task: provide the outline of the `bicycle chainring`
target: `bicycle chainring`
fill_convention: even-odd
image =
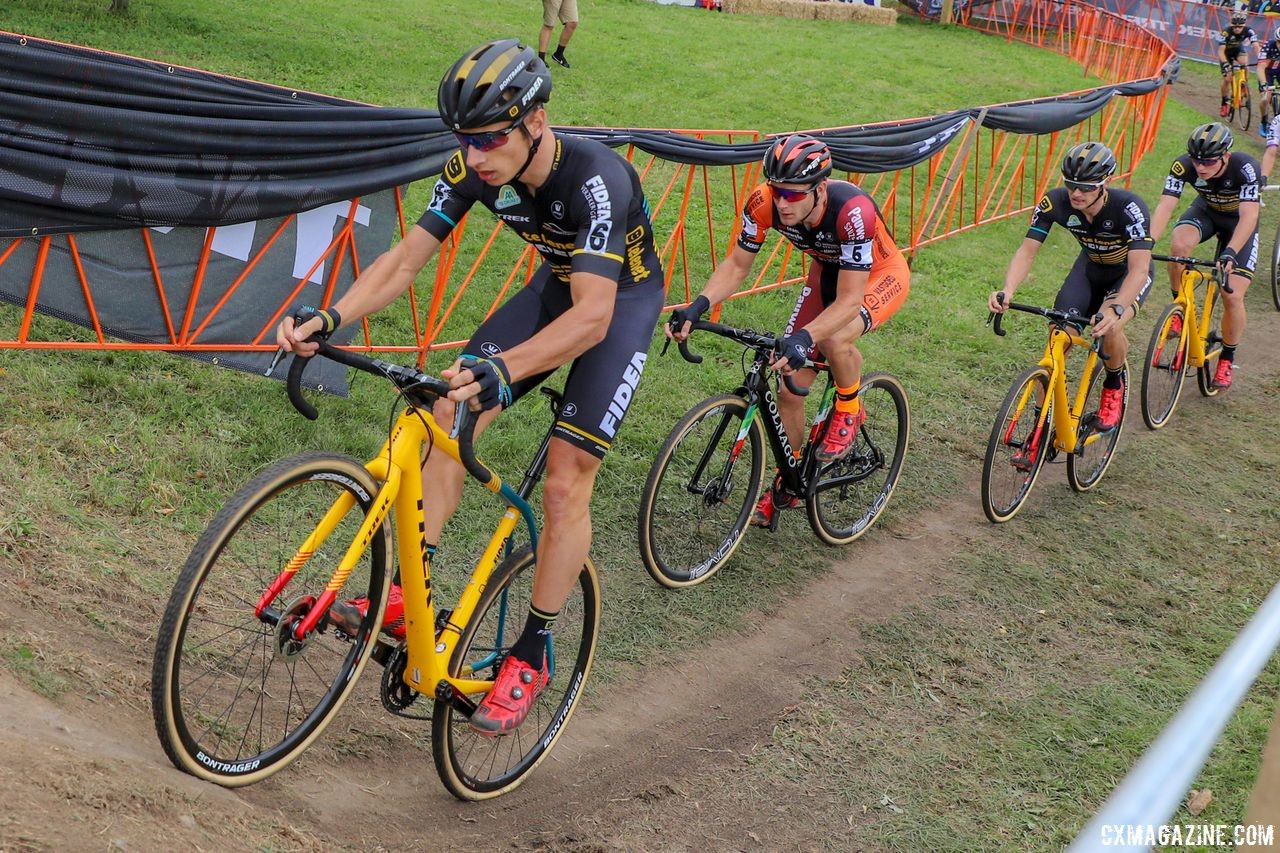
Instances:
[[[421,695],[406,684],[403,677],[406,669],[408,659],[406,649],[402,643],[392,651],[386,660],[380,683],[380,697],[384,708],[393,714],[411,719],[422,720],[431,720],[431,705],[425,702],[417,709],[410,711]]]

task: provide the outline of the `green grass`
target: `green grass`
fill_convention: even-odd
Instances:
[[[1051,467],[1019,519],[955,555],[952,570],[927,601],[867,633],[864,661],[810,691],[748,768],[753,783],[813,798],[812,837],[856,830],[864,845],[907,850],[1056,849],[1072,837],[1212,663],[1260,600],[1277,557],[1275,457],[1251,438],[1273,432],[1276,387],[1204,405],[1190,388],[1171,429],[1139,443],[1136,423],[1098,494],[1074,498]],[[315,424],[295,416],[276,383],[161,354],[0,352],[0,589],[42,614],[58,614],[88,636],[148,649],[170,581],[199,532],[235,487],[272,458],[320,446],[365,458],[385,436],[390,399],[379,383],[356,376],[350,401],[324,399]],[[782,130],[884,120],[1078,89],[1089,82],[1066,60],[992,38],[903,20],[893,28],[717,15],[632,0],[592,1],[571,47],[574,69],[557,75],[552,120],[564,124]],[[390,0],[376,7],[322,0],[287,4],[134,0],[129,16],[108,16],[105,0],[30,1],[7,7],[6,29],[382,104],[431,107],[439,73],[465,46],[504,34],[535,37],[539,11],[524,0],[476,0],[464,4]],[[706,340],[701,368],[653,354],[623,437],[602,468],[594,500],[595,558],[604,571],[606,606],[596,690],[633,664],[653,666],[712,637],[770,619],[789,590],[822,580],[827,560],[856,556],[858,550],[822,551],[799,517],[773,537],[750,535],[731,565],[705,587],[680,596],[657,588],[637,564],[634,510],[652,456],[681,411],[741,378],[737,352]],[[866,341],[867,369],[890,369],[906,383],[913,412],[913,439],[899,489],[874,535],[910,534],[934,505],[971,499],[991,418],[1011,378],[1042,346],[1042,325],[1011,321],[1009,338],[998,339],[984,327],[985,301],[1026,228],[1022,220],[992,225],[922,250],[914,261],[911,298],[893,321]],[[1221,793],[1203,818],[1239,820],[1278,681],[1272,668],[1231,726],[1200,783]],[[487,436],[480,450],[501,472],[517,473],[548,422],[533,400]],[[455,574],[478,550],[497,513],[488,497],[471,491],[446,540],[436,568]],[[1136,176],[1133,187],[1153,201],[1168,163],[1200,116],[1171,103],[1157,149]],[[1067,234],[1053,234],[1019,296],[1048,303],[1076,250]],[[725,312],[732,321],[776,330],[789,316],[793,291],[734,302]],[[1224,503],[1238,508],[1213,534],[1191,520]],[[25,644],[5,656],[8,667],[27,673],[38,656]],[[1204,471],[1207,436],[1224,459],[1250,461]],[[1132,327],[1135,349],[1144,347],[1150,310]],[[16,328],[16,309],[1,306],[0,335]],[[66,327],[41,319],[38,334],[63,335]],[[1253,310],[1266,310],[1264,285],[1249,296]],[[131,601],[135,619],[103,618]]]

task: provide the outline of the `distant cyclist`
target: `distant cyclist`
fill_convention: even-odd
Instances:
[[[811,258],[810,272],[781,338],[781,357],[771,366],[791,375],[798,386],[809,387],[817,376],[812,369],[800,369],[806,358],[816,358],[819,349],[830,367],[837,389],[834,411],[815,456],[824,465],[847,456],[865,417],[858,398],[863,358],[856,345],[861,336],[880,326],[903,304],[909,290],[909,269],[871,197],[852,182],[830,179],[833,167],[829,146],[812,136],[795,134],[777,139],[769,148],[763,160],[764,181],[750,193],[742,213],[742,228],[736,245],[711,275],[702,293],[687,307],[675,311],[666,333],[682,341],[689,332],[688,324],[735,292],[746,278],[772,226]],[[804,399],[783,387],[778,401],[788,435],[801,436],[805,422]],[[760,501],[751,523],[768,527],[777,511],[800,505],[799,496],[788,495],[775,507],[772,488]]]
[[[481,323],[454,366],[441,372],[454,390],[434,408],[435,419],[448,424],[458,403],[482,410],[476,433],[560,367],[573,362],[563,388],[564,400],[549,449],[542,505],[545,521],[537,552],[531,605],[523,630],[502,660],[493,688],[471,717],[471,726],[487,736],[507,733],[522,723],[547,682],[552,627],[587,558],[592,536],[590,501],[597,472],[634,397],[664,297],[664,279],[657,255],[647,205],[636,171],[624,158],[599,142],[553,132],[544,105],[551,93],[551,75],[533,49],[513,39],[490,42],[465,53],[439,82],[440,117],[453,129],[460,147],[444,167],[426,211],[401,242],[370,265],[334,307],[295,327],[289,318],[276,331],[279,343],[303,355],[316,350],[306,337],[352,323],[384,307],[405,292],[465,214],[479,201],[540,253],[542,261],[531,280]],[[431,559],[443,527],[460,501],[465,471],[450,456],[431,453],[423,466],[425,554]],[[384,632],[404,638],[403,593],[396,579],[384,615]],[[369,606],[367,597],[335,605],[330,614],[338,626],[358,626]]]
[[[1223,349],[1212,382],[1223,389],[1231,386],[1236,350],[1246,326],[1244,296],[1250,284],[1257,261],[1259,245],[1258,227],[1261,168],[1257,160],[1245,152],[1232,152],[1233,135],[1225,125],[1217,122],[1198,126],[1188,138],[1187,153],[1175,159],[1166,178],[1163,195],[1153,214],[1152,238],[1158,240],[1171,218],[1187,182],[1199,194],[1175,225],[1171,239],[1170,254],[1186,257],[1201,243],[1212,238],[1217,240],[1217,260],[1228,277],[1232,293],[1221,292],[1225,311],[1222,324]],[[1184,266],[1171,262],[1168,266],[1171,291],[1178,293]],[[1175,331],[1180,331],[1180,317],[1177,322]]]
[[[1247,26],[1247,13],[1238,9],[1231,14],[1229,27],[1221,31],[1218,36],[1220,68],[1222,75],[1221,94],[1223,98],[1219,116],[1226,117],[1230,111],[1230,77],[1235,66],[1248,66],[1250,49],[1260,47],[1258,38],[1252,29]]]
[[[1280,44],[1277,40],[1277,36],[1274,31],[1270,38],[1260,43],[1258,60],[1256,69],[1261,103],[1262,129],[1264,135],[1268,135],[1274,118],[1271,101],[1271,95],[1274,90],[1277,77],[1280,76]]]
[[[1136,193],[1107,186],[1118,165],[1112,151],[1102,142],[1085,142],[1068,149],[1060,167],[1065,186],[1050,189],[1036,206],[1027,234],[1008,267],[1002,291],[992,292],[987,303],[991,311],[1003,313],[1019,285],[1027,278],[1034,259],[1054,223],[1064,226],[1078,241],[1082,249],[1061,287],[1053,305],[1056,310],[1074,310],[1085,317],[1093,318],[1092,335],[1103,339],[1105,375],[1097,417],[1097,429],[1107,432],[1119,426],[1125,394],[1123,369],[1129,344],[1123,328],[1135,317],[1150,288],[1154,272],[1148,207]]]

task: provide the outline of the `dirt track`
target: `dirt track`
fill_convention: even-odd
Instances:
[[[875,531],[841,565],[779,605],[758,630],[691,650],[674,670],[638,672],[598,695],[577,714],[555,753],[523,788],[493,804],[461,804],[448,797],[435,776],[428,749],[407,739],[403,729],[379,723],[380,747],[345,750],[344,730],[363,725],[377,713],[370,701],[349,712],[325,736],[337,745],[256,786],[231,792],[174,771],[158,747],[140,681],[108,697],[44,700],[0,669],[0,796],[7,805],[0,817],[0,849],[136,850],[301,848],[412,849],[527,847],[554,849],[764,849],[816,845],[797,820],[807,804],[772,801],[742,808],[746,794],[735,782],[735,773],[813,678],[832,678],[859,655],[858,631],[927,594],[931,578],[947,569],[946,554],[989,529],[976,506],[976,487],[921,521],[911,541]],[[1277,371],[1280,314],[1251,312],[1249,365],[1259,373]],[[83,650],[86,661],[145,679],[151,649],[113,646]],[[0,623],[47,632],[36,616],[10,602],[0,603]],[[1126,442],[1157,441],[1132,410]],[[409,825],[415,814],[435,825],[430,839]],[[815,634],[809,615],[817,611],[832,632]],[[1200,109],[1217,104],[1211,93],[1190,100]],[[61,643],[76,655],[75,637]]]

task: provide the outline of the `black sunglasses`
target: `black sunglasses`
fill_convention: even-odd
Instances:
[[[505,145],[509,140],[509,135],[522,125],[521,121],[516,123],[505,129],[474,134],[454,133],[455,138],[464,150],[469,147],[482,152],[488,152]]]
[[[1088,192],[1102,188],[1104,184],[1100,182],[1096,183],[1086,183],[1068,180],[1063,179],[1065,186],[1070,190],[1081,192]]]

